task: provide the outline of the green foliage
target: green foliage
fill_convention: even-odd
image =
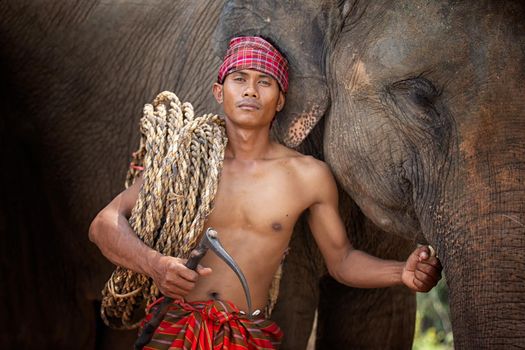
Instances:
[[[428,293],[418,293],[417,300],[416,329],[413,350],[453,350],[453,339],[448,301],[448,289],[444,276],[436,287]]]

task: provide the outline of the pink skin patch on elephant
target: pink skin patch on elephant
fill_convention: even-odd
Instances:
[[[319,105],[315,105],[307,112],[301,113],[295,116],[287,129],[287,133],[284,139],[284,143],[289,147],[293,148],[297,148],[312,130],[323,115],[323,110]]]

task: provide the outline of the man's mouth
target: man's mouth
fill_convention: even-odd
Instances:
[[[250,102],[244,101],[237,104],[237,107],[243,110],[251,111],[258,110],[261,108],[260,104],[255,102]]]

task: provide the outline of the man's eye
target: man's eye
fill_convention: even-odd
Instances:
[[[244,78],[239,76],[239,77],[234,78],[235,81],[244,81]]]
[[[261,80],[260,83],[265,86],[270,86],[271,84],[269,81],[265,80]]]

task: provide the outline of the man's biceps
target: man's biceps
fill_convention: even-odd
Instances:
[[[326,231],[327,227],[326,217],[323,213],[323,210],[318,208],[311,208],[308,214],[308,223],[314,237],[324,235]]]

